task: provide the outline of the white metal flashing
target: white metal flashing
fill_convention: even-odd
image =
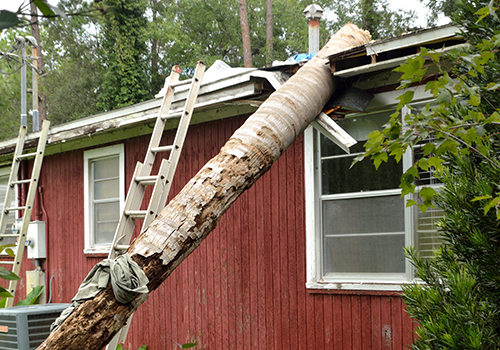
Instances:
[[[376,55],[383,52],[414,46],[435,42],[448,38],[456,37],[460,32],[460,27],[452,25],[445,26],[418,31],[415,33],[411,33],[395,38],[372,42],[366,45],[366,55]]]

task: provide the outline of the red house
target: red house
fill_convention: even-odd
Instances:
[[[319,127],[309,127],[258,182],[237,200],[208,238],[187,258],[135,314],[125,347],[133,350],[146,343],[151,350],[177,349],[176,343],[198,342],[196,349],[403,349],[412,342],[414,324],[406,313],[400,293],[401,285],[414,282],[412,267],[403,255],[403,247],[413,245],[425,255],[440,243],[433,222],[439,211],[423,214],[412,208],[405,208],[405,198],[400,197],[399,178],[405,167],[410,167],[416,154],[406,153],[401,163],[390,162],[377,172],[368,161],[349,169],[353,157],[363,150],[363,141],[372,130],[381,128],[395,108],[402,90],[396,90],[398,74],[392,71],[422,47],[446,50],[462,43],[456,27],[446,26],[371,43],[331,57],[332,74],[344,84],[372,93],[374,98],[363,113],[354,112],[346,106],[335,114],[340,126],[359,142],[347,153],[330,140],[328,133]],[[136,163],[144,158],[161,99],[155,99],[51,128],[42,168],[38,196],[31,219],[46,222],[46,259],[28,259],[25,253],[16,301],[26,296],[25,273],[39,266],[44,274],[45,293],[42,302],[69,303],[84,278],[93,266],[107,256],[116,225]],[[288,65],[265,69],[230,68],[219,62],[206,71],[170,195],[175,195],[183,186],[220,148],[252,112],[300,66]],[[16,139],[0,142],[0,198],[4,193]],[[415,86],[415,109],[432,102],[423,86]],[[187,86],[176,87],[172,115],[184,102]],[[176,124],[168,121],[163,140],[173,139]],[[32,133],[26,142],[28,148],[37,143],[38,133]],[[33,164],[25,160],[22,165],[27,171]],[[104,183],[91,174],[103,173]],[[432,173],[422,181],[432,185]]]

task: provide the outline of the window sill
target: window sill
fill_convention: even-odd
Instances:
[[[400,282],[380,283],[350,282],[341,282],[337,283],[331,282],[327,283],[325,282],[321,283],[315,282],[307,282],[306,287],[309,294],[345,294],[368,295],[400,295],[402,291],[402,284],[407,284],[410,282],[404,281]]]
[[[107,258],[109,254],[110,250],[110,248],[108,247],[103,247],[101,248],[88,248],[84,249],[84,254],[85,254],[87,258],[95,257],[99,257],[99,258],[103,257]]]

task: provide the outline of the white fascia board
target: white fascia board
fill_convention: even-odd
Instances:
[[[116,128],[125,125],[131,125],[143,121],[156,118],[157,110],[160,106],[163,98],[157,98],[115,110],[84,118],[56,126],[50,129],[49,134],[48,143],[59,141],[64,142],[66,135],[78,135],[78,131],[91,126],[95,126],[95,132],[97,132],[111,128]],[[251,69],[225,78],[219,81],[213,81],[201,86],[195,109],[250,96],[255,94],[255,85],[252,81],[254,78],[253,74],[256,70]],[[168,113],[172,115],[182,109],[183,105],[182,101],[187,97],[190,84],[178,86],[180,90],[173,102],[173,109]],[[7,147],[11,147],[16,144],[16,138],[0,142],[0,149]],[[276,79],[273,73],[269,71],[269,74],[257,74],[256,77],[267,79]],[[28,135],[26,140],[38,139],[40,134],[39,131]]]
[[[415,55],[410,55],[396,58],[380,62],[369,64],[340,71],[333,73],[336,77],[346,78],[362,74],[383,70],[397,67],[406,62],[410,58],[417,56],[419,54],[413,54]],[[447,53],[453,49],[470,47],[470,45],[466,43],[457,45],[443,48],[444,49],[432,50],[435,52],[443,53]]]
[[[374,42],[366,45],[366,52],[368,56],[372,55],[376,55],[383,52],[424,44],[447,38],[455,37],[460,31],[460,27],[456,26],[444,26],[442,27],[435,28],[428,30],[424,30],[415,34],[405,35],[399,38],[392,40],[383,40],[378,42]]]
[[[315,128],[337,145],[347,153],[350,153],[350,147],[357,143],[355,139],[344,130],[334,121],[327,115],[325,113],[321,112],[318,116],[312,123]]]

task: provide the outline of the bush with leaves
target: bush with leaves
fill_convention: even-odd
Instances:
[[[459,3],[453,20],[464,28],[463,34],[471,47],[447,55],[422,49],[421,53],[396,70],[401,73],[401,88],[408,89],[399,99],[397,110],[384,130],[372,132],[366,144],[366,152],[362,157],[371,157],[377,167],[391,156],[399,160],[407,148],[411,148],[431,136],[436,140],[423,146],[424,157],[416,161],[401,178],[402,195],[414,193],[419,176],[418,169],[433,170],[444,183],[438,194],[433,188],[420,189],[418,201],[408,200],[407,205],[418,205],[423,212],[436,205],[444,210],[445,217],[438,226],[445,242],[433,259],[422,259],[412,247],[407,250],[407,254],[414,266],[416,276],[424,282],[404,287],[404,298],[411,316],[418,320],[419,326],[416,331],[418,338],[413,344],[412,349],[500,349],[500,226],[500,93],[500,21],[497,1],[470,0]],[[423,84],[436,100],[418,112],[414,111],[401,120],[401,108],[409,107],[414,95],[413,86]],[[428,69],[432,65],[440,71],[432,75]]]
[[[39,298],[43,291],[43,286],[36,286],[28,294],[26,298],[18,302],[16,305],[17,306],[29,305],[38,304]],[[7,280],[18,280],[21,278],[11,271],[5,268],[0,266],[0,278]],[[0,286],[0,308],[5,308],[6,299],[13,296],[9,291],[4,288]],[[13,244],[9,244],[0,246],[0,254],[4,251],[10,256],[14,257],[14,253],[12,249],[10,249],[16,246]]]

